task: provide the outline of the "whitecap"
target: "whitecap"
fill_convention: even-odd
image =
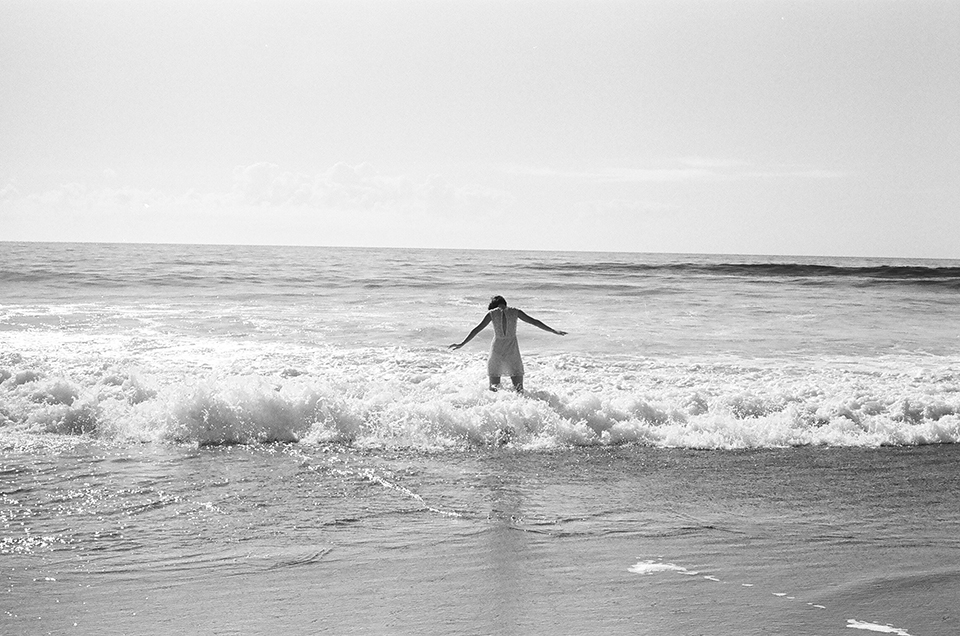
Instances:
[[[912,636],[904,629],[895,627],[888,625],[882,625],[854,619],[848,619],[846,627],[851,628],[890,634],[893,634],[897,636]]]
[[[629,571],[637,574],[648,575],[663,572],[669,572],[688,573],[687,568],[671,563],[665,563],[660,561],[650,560],[645,560],[637,563],[629,568]]]

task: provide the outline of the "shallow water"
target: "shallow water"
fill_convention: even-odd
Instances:
[[[3,495],[5,586],[11,609],[3,620],[7,633],[166,633],[244,633],[281,628],[297,633],[530,633],[754,634],[841,633],[852,620],[879,627],[890,624],[912,635],[954,633],[960,626],[955,600],[960,592],[959,540],[951,530],[960,522],[956,446],[867,449],[795,449],[713,452],[633,447],[534,452],[499,449],[436,453],[360,451],[336,445],[196,448],[149,446],[123,449],[81,444],[61,452],[56,460],[37,458],[38,449],[8,453],[3,468],[6,489]]]

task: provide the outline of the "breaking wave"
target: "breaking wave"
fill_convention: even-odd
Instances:
[[[622,277],[660,275],[683,277],[691,276],[720,277],[737,277],[755,280],[802,280],[812,283],[844,282],[861,285],[887,285],[891,284],[935,286],[947,289],[960,289],[960,267],[910,264],[898,265],[883,264],[869,265],[831,265],[795,262],[711,262],[632,263],[611,261],[588,263],[545,263],[532,265],[532,269],[570,275],[581,274]]]
[[[436,353],[413,355],[408,351],[378,350],[300,368],[251,369],[247,372],[186,367],[164,372],[120,365],[73,366],[23,360],[0,368],[0,432],[7,438],[28,435],[86,436],[126,443],[149,442],[209,445],[285,442],[435,449],[507,444],[527,449],[625,444],[702,449],[740,449],[803,446],[906,446],[960,442],[960,396],[954,391],[958,378],[947,361],[922,365],[901,360],[784,362],[665,360],[599,361],[567,355],[537,360],[525,395],[486,390],[481,361],[459,358],[430,367]]]

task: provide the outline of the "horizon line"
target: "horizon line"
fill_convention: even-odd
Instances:
[[[854,255],[820,254],[780,254],[752,252],[660,252],[623,250],[515,248],[467,247],[357,245],[334,245],[279,243],[245,243],[181,242],[54,240],[14,240],[0,239],[0,244],[86,245],[103,245],[126,246],[147,245],[152,246],[237,247],[297,248],[336,249],[449,251],[494,252],[576,253],[581,254],[627,254],[657,256],[698,256],[768,258],[827,259],[858,259],[936,261],[960,261],[960,259],[952,257],[922,256]]]

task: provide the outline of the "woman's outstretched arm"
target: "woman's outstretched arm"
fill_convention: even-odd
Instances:
[[[450,349],[456,350],[462,347],[470,341],[491,322],[491,318],[488,312],[484,317],[482,321],[473,329],[463,341],[457,344],[448,345]]]
[[[549,332],[562,336],[567,334],[567,332],[556,330],[550,327],[541,321],[531,317],[521,310],[518,309],[518,318],[527,323]]]

